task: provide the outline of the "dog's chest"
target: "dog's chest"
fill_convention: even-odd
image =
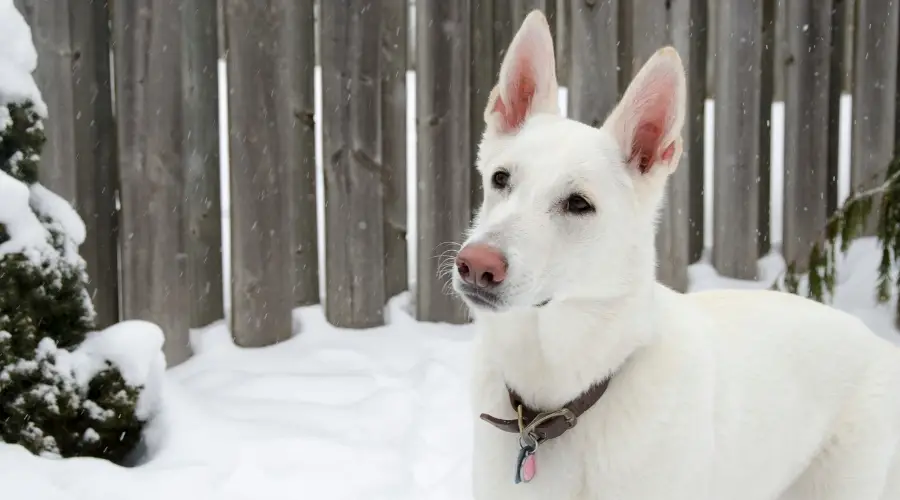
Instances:
[[[703,392],[688,378],[635,378],[633,372],[616,379],[620,384],[610,389],[598,403],[580,417],[574,428],[540,446],[535,453],[535,478],[529,483],[515,484],[516,462],[520,447],[518,436],[498,429],[474,416],[473,476],[476,500],[524,500],[537,499],[574,500],[598,500],[632,498],[704,498],[694,493],[702,490],[710,469],[711,413],[703,404]],[[477,371],[473,391],[476,413],[485,412],[502,419],[516,418],[503,379],[490,371]]]
[[[586,458],[584,453],[571,438],[576,437],[576,432],[539,446],[533,456],[534,476],[529,482],[516,483],[516,474],[519,466],[520,444],[516,436],[498,430],[479,420],[476,424],[475,436],[476,444],[473,458],[475,493],[476,500],[489,499],[500,500],[509,499],[534,500],[551,498],[579,500],[586,497],[582,495],[585,482],[585,472]]]
[[[562,436],[539,446],[534,456],[536,472],[531,482],[516,484],[515,478],[519,445],[517,436],[497,430],[481,420],[476,422],[474,454],[473,460],[475,493],[475,500],[607,500],[629,498],[667,498],[671,490],[659,480],[674,476],[654,474],[642,463],[640,467],[634,467],[628,450],[622,450],[621,445],[604,438],[602,426],[595,415],[586,415],[576,427]]]

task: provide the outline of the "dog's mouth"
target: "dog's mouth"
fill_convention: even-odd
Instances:
[[[503,303],[495,293],[473,286],[464,283],[460,283],[459,292],[465,300],[475,307],[492,311],[497,311],[503,308]]]
[[[496,312],[507,308],[508,305],[495,293],[482,288],[464,283],[459,283],[459,294],[471,305],[477,308]],[[548,298],[536,303],[531,307],[537,308],[541,308],[549,304],[552,299]]]

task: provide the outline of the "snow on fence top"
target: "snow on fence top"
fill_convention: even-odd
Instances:
[[[0,33],[3,33],[3,40],[0,44],[0,105],[4,106],[11,102],[21,102],[29,99],[34,102],[35,110],[40,116],[45,117],[47,113],[47,108],[32,76],[37,64],[37,53],[33,43],[31,29],[21,14],[15,7],[12,0],[0,0]],[[5,111],[0,111],[1,125],[6,121]]]

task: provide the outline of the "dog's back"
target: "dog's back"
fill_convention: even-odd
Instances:
[[[900,431],[900,349],[874,335],[857,317],[819,303],[790,294],[770,291],[725,290],[678,295],[676,300],[694,305],[708,321],[706,335],[715,359],[716,490],[725,492],[737,484],[774,489],[760,492],[762,499],[788,487],[787,498],[844,498],[836,494],[845,483],[870,484],[872,495],[853,498],[900,498],[897,454]],[[884,478],[891,478],[894,496],[876,494],[887,488]],[[771,478],[771,484],[760,480],[745,481],[751,472],[759,478]],[[832,496],[809,496],[814,491],[833,491]]]

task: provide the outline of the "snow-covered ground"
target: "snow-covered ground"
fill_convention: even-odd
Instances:
[[[320,306],[294,311],[302,326],[302,334],[280,345],[254,350],[235,348],[222,321],[191,334],[196,357],[168,371],[163,386],[163,414],[147,432],[148,461],[126,469],[93,459],[48,460],[34,457],[20,448],[0,444],[0,497],[13,500],[247,500],[310,499],[333,500],[468,500],[471,411],[467,396],[468,354],[473,333],[471,327],[416,323],[404,310],[406,294],[391,300],[388,327],[362,331],[340,330],[326,324]],[[876,306],[873,297],[876,269],[876,242],[866,239],[854,245],[839,267],[836,306],[862,317],[878,334],[897,342],[900,338],[892,325],[893,304]],[[774,253],[760,261],[764,279],[755,283],[720,278],[706,262],[690,268],[691,290],[730,287],[767,287],[784,266]],[[780,241],[783,140],[783,108],[779,102],[773,108],[772,228],[774,241]],[[848,193],[849,98],[842,99],[840,196]],[[711,212],[712,140],[706,141],[706,204]],[[409,74],[409,145],[414,148],[414,74]],[[410,207],[415,207],[415,155],[410,148]],[[712,138],[712,102],[707,103],[707,133]],[[227,158],[227,137],[223,137],[223,159]],[[321,101],[317,103],[317,123],[321,122]],[[321,144],[319,135],[317,156],[321,166]],[[415,236],[411,235],[411,256],[415,250]],[[565,110],[565,88],[559,100]],[[223,187],[227,193],[227,175],[223,172]],[[229,267],[226,242],[226,282]]]

